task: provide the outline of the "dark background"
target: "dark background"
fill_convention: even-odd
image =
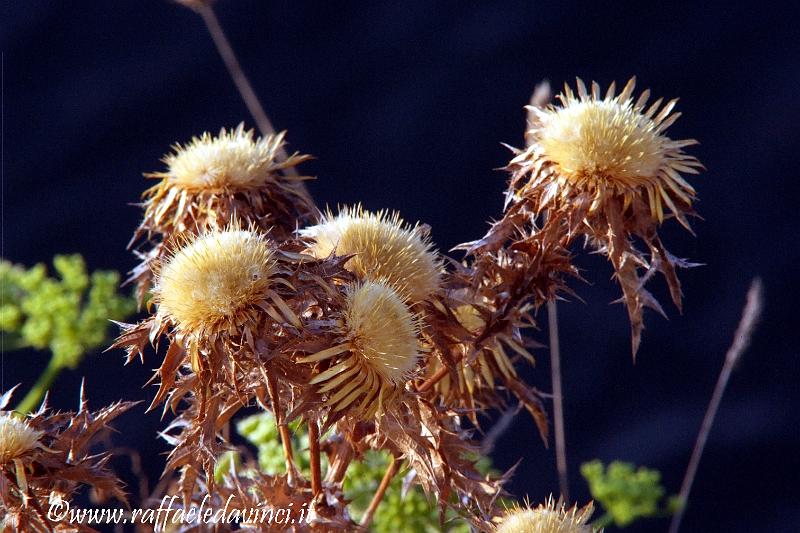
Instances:
[[[309,186],[320,206],[361,201],[369,208],[398,208],[407,219],[428,222],[442,250],[483,234],[489,218],[500,216],[505,175],[497,170],[510,158],[500,142],[521,146],[525,105],[536,82],[548,77],[558,87],[578,75],[606,86],[637,74],[640,90],[650,86],[655,96],[680,97],[683,116],[669,131],[673,138],[697,137],[702,144],[691,149],[709,169],[693,181],[701,198],[694,239],[671,221],[662,231],[671,252],[706,264],[681,274],[686,296],[683,316],[668,307],[669,322],[651,313],[636,366],[631,363],[627,320],[622,306],[609,304],[619,292],[603,259],[582,254],[576,259],[589,283],[573,285],[585,301],[560,305],[569,463],[573,496],[584,503],[589,496],[577,470],[581,461],[623,459],[662,470],[667,489],[677,492],[697,431],[753,276],[763,276],[767,299],[763,322],[730,384],[699,471],[683,531],[800,531],[800,435],[798,415],[797,225],[800,58],[795,14],[774,3],[516,2],[268,2],[219,1],[216,10],[275,125],[289,130],[290,147],[317,156],[305,169],[320,178]],[[134,203],[147,185],[141,173],[162,169],[159,159],[175,141],[251,121],[198,16],[168,1],[4,2],[4,144],[3,257],[29,265],[69,251],[84,253],[90,267],[126,271],[136,263],[124,248],[141,215]],[[120,351],[91,357],[77,372],[65,372],[52,392],[53,405],[73,409],[82,375],[93,407],[122,398],[151,400],[154,390],[142,388],[157,360],[123,367]],[[495,452],[496,465],[505,469],[522,458],[510,489],[537,502],[557,490],[553,451],[544,449],[528,416],[520,415]],[[157,413],[144,416],[142,407],[120,419],[118,440],[141,451],[151,478],[160,474],[165,446],[154,435],[162,426]],[[4,355],[3,390],[19,382],[28,387],[46,362],[46,353],[23,352]],[[526,372],[530,384],[550,390],[547,351],[538,351],[539,366]],[[629,531],[665,531],[667,521],[644,521]],[[662,298],[666,294],[660,279],[653,288]]]

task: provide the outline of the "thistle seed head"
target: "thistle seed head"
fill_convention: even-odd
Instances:
[[[672,100],[662,107],[660,99],[647,108],[648,90],[637,99],[632,99],[636,80],[632,78],[617,96],[613,83],[604,96],[595,82],[589,93],[581,79],[577,79],[577,96],[568,85],[558,97],[561,105],[544,107],[528,106],[531,113],[530,129],[526,134],[530,146],[512,161],[511,166],[530,174],[529,189],[538,189],[542,205],[554,200],[568,203],[584,192],[590,194],[593,201],[589,212],[602,210],[611,198],[620,197],[626,209],[637,197],[649,206],[653,221],[660,223],[664,218],[665,206],[688,228],[685,216],[695,196],[695,189],[681,177],[680,172],[696,174],[702,165],[693,157],[683,153],[682,148],[696,144],[694,139],[674,141],[665,135],[665,131],[681,114],[672,112],[678,99]]]
[[[297,360],[302,363],[330,360],[330,365],[311,380],[311,385],[319,385],[318,393],[327,395],[326,405],[334,412],[347,409],[358,417],[367,418],[384,409],[412,376],[417,366],[421,349],[419,339],[419,318],[411,312],[401,296],[385,282],[366,281],[347,287],[341,334],[344,343]]]
[[[160,270],[156,287],[154,292],[159,314],[172,320],[178,330],[187,333],[211,332],[237,325],[242,312],[262,300],[270,285],[270,277],[274,274],[275,262],[272,249],[266,239],[257,232],[233,228],[222,231],[210,231],[195,237],[171,256]]]
[[[221,129],[219,135],[215,137],[206,132],[185,145],[177,144],[173,146],[174,152],[162,159],[169,169],[165,172],[152,175],[164,179],[179,189],[193,191],[215,189],[249,190],[261,187],[276,179],[276,152],[282,141],[282,136],[271,136],[255,138],[253,130],[245,130],[241,123],[236,129],[227,130]]]
[[[299,234],[310,239],[309,250],[315,257],[324,258],[333,253],[340,256],[355,254],[347,263],[345,267],[363,280],[383,280],[412,303],[427,299],[439,290],[441,263],[424,230],[418,224],[412,227],[405,224],[398,214],[380,211],[374,214],[357,206],[353,208],[343,208],[336,217],[329,212],[318,225],[301,230]]]
[[[539,141],[543,149],[557,166],[560,172],[577,180],[603,179],[628,185],[647,184],[649,179],[656,174],[664,159],[663,147],[666,139],[657,133],[654,122],[633,109],[630,101],[606,100],[571,101],[566,98],[567,106],[542,114],[542,128],[539,134]]]
[[[420,349],[418,338],[419,325],[417,320],[397,292],[387,284],[379,282],[367,282],[350,288],[346,299],[347,305],[345,317],[347,332],[354,353],[382,379],[394,386],[400,386],[408,380],[416,366],[419,357]]]

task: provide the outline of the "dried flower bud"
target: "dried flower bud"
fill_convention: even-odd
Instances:
[[[82,388],[78,412],[51,411],[45,401],[36,412],[22,419],[12,412],[6,410],[14,389],[0,395],[0,531],[75,531],[66,513],[60,517],[43,514],[51,501],[70,500],[80,488],[90,488],[100,499],[112,496],[123,502],[127,502],[122,483],[108,467],[108,452],[99,452],[97,444],[103,440],[110,422],[133,406],[134,402],[119,402],[95,411],[90,411]]]
[[[400,295],[386,283],[368,281],[348,287],[341,333],[344,343],[297,360],[301,363],[334,360],[328,368],[314,377],[310,384],[320,384],[319,393],[328,395],[326,403],[334,412],[349,408],[358,416],[367,417],[381,411],[412,376],[420,357],[419,330],[418,319],[410,310]]]
[[[496,529],[496,533],[592,533],[592,527],[586,524],[594,510],[591,503],[580,509],[575,506],[568,511],[563,503],[556,504],[551,496],[545,504],[540,504],[537,508],[523,507],[517,507],[510,510],[500,521]]]
[[[160,179],[160,183],[146,192],[144,229],[164,232],[192,230],[196,226],[206,226],[209,219],[218,220],[236,210],[239,216],[258,222],[263,218],[270,218],[269,223],[293,229],[296,223],[310,221],[313,207],[300,190],[300,180],[307,178],[294,178],[283,175],[281,171],[307,160],[309,156],[294,154],[285,161],[279,163],[277,157],[279,150],[284,144],[285,133],[255,139],[253,130],[245,130],[241,123],[235,130],[222,129],[216,138],[207,132],[185,145],[173,145],[174,152],[165,156],[166,171],[147,174],[148,177]]]
[[[355,254],[348,262],[345,267],[363,280],[384,280],[397,291],[413,303],[427,299],[439,290],[441,263],[423,228],[418,225],[411,227],[405,224],[397,212],[391,213],[383,211],[372,213],[357,206],[353,208],[343,208],[336,217],[329,212],[320,224],[300,231],[301,235],[310,239],[309,252],[320,259],[334,253],[341,256]]]

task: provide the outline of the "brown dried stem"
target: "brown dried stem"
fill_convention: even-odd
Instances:
[[[280,405],[279,393],[274,376],[267,374],[267,382],[268,390],[277,426],[281,441],[286,464],[287,474],[289,478],[290,484],[294,482],[295,476],[295,467],[294,463],[290,432]]]
[[[728,351],[700,429],[682,484],[679,495],[680,507],[672,519],[670,526],[669,533],[678,533],[686,508],[688,499],[707,440],[732,371],[738,361],[748,346],[760,316],[763,303],[762,284],[760,278],[755,278],[752,282],[748,291],[747,298],[740,322],[734,335],[734,339]]]
[[[424,392],[429,390],[448,374],[449,369],[445,366],[442,366],[430,377],[417,388],[418,392]]]
[[[193,8],[202,17],[220,55],[246,106],[253,117],[261,134],[265,136],[274,135],[276,131],[264,110],[249,80],[244,72],[230,43],[216,15],[210,2],[200,2]],[[278,150],[278,161],[284,161],[288,159],[288,154],[282,146]],[[290,176],[296,176],[298,172],[292,167],[288,167],[283,171]]]
[[[311,478],[312,490],[315,497],[322,492],[321,471],[321,458],[319,440],[319,428],[316,420],[310,420],[308,424],[309,448],[311,472]]]
[[[569,502],[569,487],[564,423],[563,396],[561,376],[560,349],[557,312],[557,306],[555,300],[548,300],[547,305],[551,368],[551,375],[553,391],[555,440],[556,448],[556,461],[559,480],[559,487],[563,500]]]
[[[360,531],[368,531],[369,527],[380,504],[391,482],[400,469],[402,462],[392,455],[391,461],[378,488],[369,505],[362,519],[360,527]]]

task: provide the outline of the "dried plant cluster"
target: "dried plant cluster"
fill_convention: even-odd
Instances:
[[[134,405],[130,402],[119,402],[94,412],[89,410],[82,390],[77,412],[55,412],[47,408],[45,400],[37,412],[25,417],[6,410],[14,389],[0,396],[0,486],[0,524],[5,532],[30,532],[75,531],[76,526],[67,521],[53,522],[53,517],[48,515],[49,503],[55,500],[69,501],[81,485],[91,487],[93,499],[101,501],[112,497],[122,502],[127,501],[122,484],[106,465],[111,455],[97,452],[97,445],[105,432],[107,424]]]
[[[308,158],[297,153],[283,159],[284,133],[259,138],[242,127],[197,137],[165,157],[166,170],[147,175],[159,181],[144,193],[143,220],[131,241],[141,262],[131,276],[149,316],[134,324],[125,324],[113,347],[127,350],[127,360],[150,358],[149,346],[161,361],[152,380],[158,387],[150,406],[175,414],[162,434],[172,448],[165,468],[166,490],[181,495],[186,505],[210,495],[214,503],[235,495],[236,504],[307,507],[309,522],[290,526],[295,531],[356,530],[342,486],[348,468],[370,450],[386,451],[393,457],[386,480],[408,467],[405,482],[420,485],[442,510],[454,509],[477,531],[584,532],[592,508],[567,510],[562,503],[506,510],[500,499],[507,476],[486,476],[477,472],[479,416],[517,401],[530,411],[546,444],[549,430],[542,394],[519,378],[519,365],[532,364],[535,342],[523,331],[536,327],[535,316],[543,304],[572,293],[566,282],[580,278],[573,260],[573,242],[580,236],[612,262],[631,321],[634,354],[639,344],[644,306],[662,310],[643,284],[656,272],[664,273],[677,306],[681,297],[675,267],[687,265],[667,252],[658,235],[659,224],[672,216],[687,227],[695,192],[679,173],[695,173],[701,164],[681,151],[695,141],[670,141],[664,130],[675,121],[674,102],[647,105],[648,91],[634,100],[632,79],[618,95],[612,86],[603,97],[596,83],[589,92],[579,79],[576,95],[568,86],[555,105],[540,97],[530,108],[526,147],[514,150],[504,212],[482,238],[461,245],[465,258],[448,259],[433,246],[427,225],[405,223],[397,213],[353,207],[320,213],[291,169]],[[120,497],[119,487],[106,476],[102,459],[82,455],[90,435],[128,405],[123,403],[91,415],[82,406],[76,415],[55,415],[42,411],[24,421],[1,415],[0,457],[5,472],[1,493],[11,509],[37,508],[54,492],[69,498],[77,467],[83,480]],[[285,472],[268,476],[255,466],[214,474],[222,453],[235,448],[227,428],[236,415],[254,407],[273,413],[284,451]],[[293,449],[288,423],[299,420],[308,428],[309,449]],[[84,433],[71,453],[82,460],[63,463],[64,435],[79,430]],[[297,466],[297,454],[309,454],[310,474],[304,475]]]

